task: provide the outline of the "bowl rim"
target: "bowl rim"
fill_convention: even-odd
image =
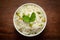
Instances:
[[[34,3],[26,3],[24,4],[23,4],[17,8],[13,15],[13,23],[14,27],[18,32],[20,34],[27,37],[33,37],[38,35],[42,33],[46,26],[47,22],[47,17],[46,13],[43,8],[39,5]],[[14,16],[18,10],[21,6],[26,5],[26,4],[30,4],[35,5],[39,7],[40,7],[40,8],[42,11],[42,13],[43,11],[46,18],[46,22],[44,26],[41,30],[41,31],[36,34],[32,35],[26,35],[19,31],[16,27],[14,20]]]

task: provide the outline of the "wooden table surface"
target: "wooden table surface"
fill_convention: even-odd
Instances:
[[[58,0],[0,0],[0,40],[22,40],[26,39],[27,40],[60,40],[60,1]],[[35,3],[41,6],[45,11],[47,15],[47,25],[45,29],[40,35],[33,37],[25,37],[18,33],[14,27],[13,22],[13,17],[15,10],[21,5],[25,3]]]

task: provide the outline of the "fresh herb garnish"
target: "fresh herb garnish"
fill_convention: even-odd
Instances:
[[[33,22],[35,20],[36,16],[37,15],[33,12],[31,15],[30,20],[30,22]]]
[[[23,15],[23,17],[22,17],[24,22],[30,23],[31,22],[35,21],[36,17],[36,15],[33,11],[30,18],[28,15]]]
[[[29,16],[25,15],[23,15],[23,21],[28,23],[30,20]]]

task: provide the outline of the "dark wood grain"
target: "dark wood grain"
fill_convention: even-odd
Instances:
[[[28,40],[60,40],[60,1],[58,0],[0,0],[0,40],[25,40],[23,39]],[[20,5],[24,4],[25,3],[35,3],[41,6],[45,11],[47,15],[47,25],[45,29],[40,35],[34,37],[28,38],[30,37],[25,37],[18,33],[15,29],[13,23],[13,15],[15,11]]]

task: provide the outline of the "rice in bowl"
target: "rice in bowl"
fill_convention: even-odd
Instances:
[[[44,11],[39,5],[32,3],[27,3],[22,5],[15,11],[13,19],[13,22],[15,27],[18,32],[23,35],[26,36],[30,37],[35,36],[41,33],[44,29],[46,25],[47,21],[46,13]]]

